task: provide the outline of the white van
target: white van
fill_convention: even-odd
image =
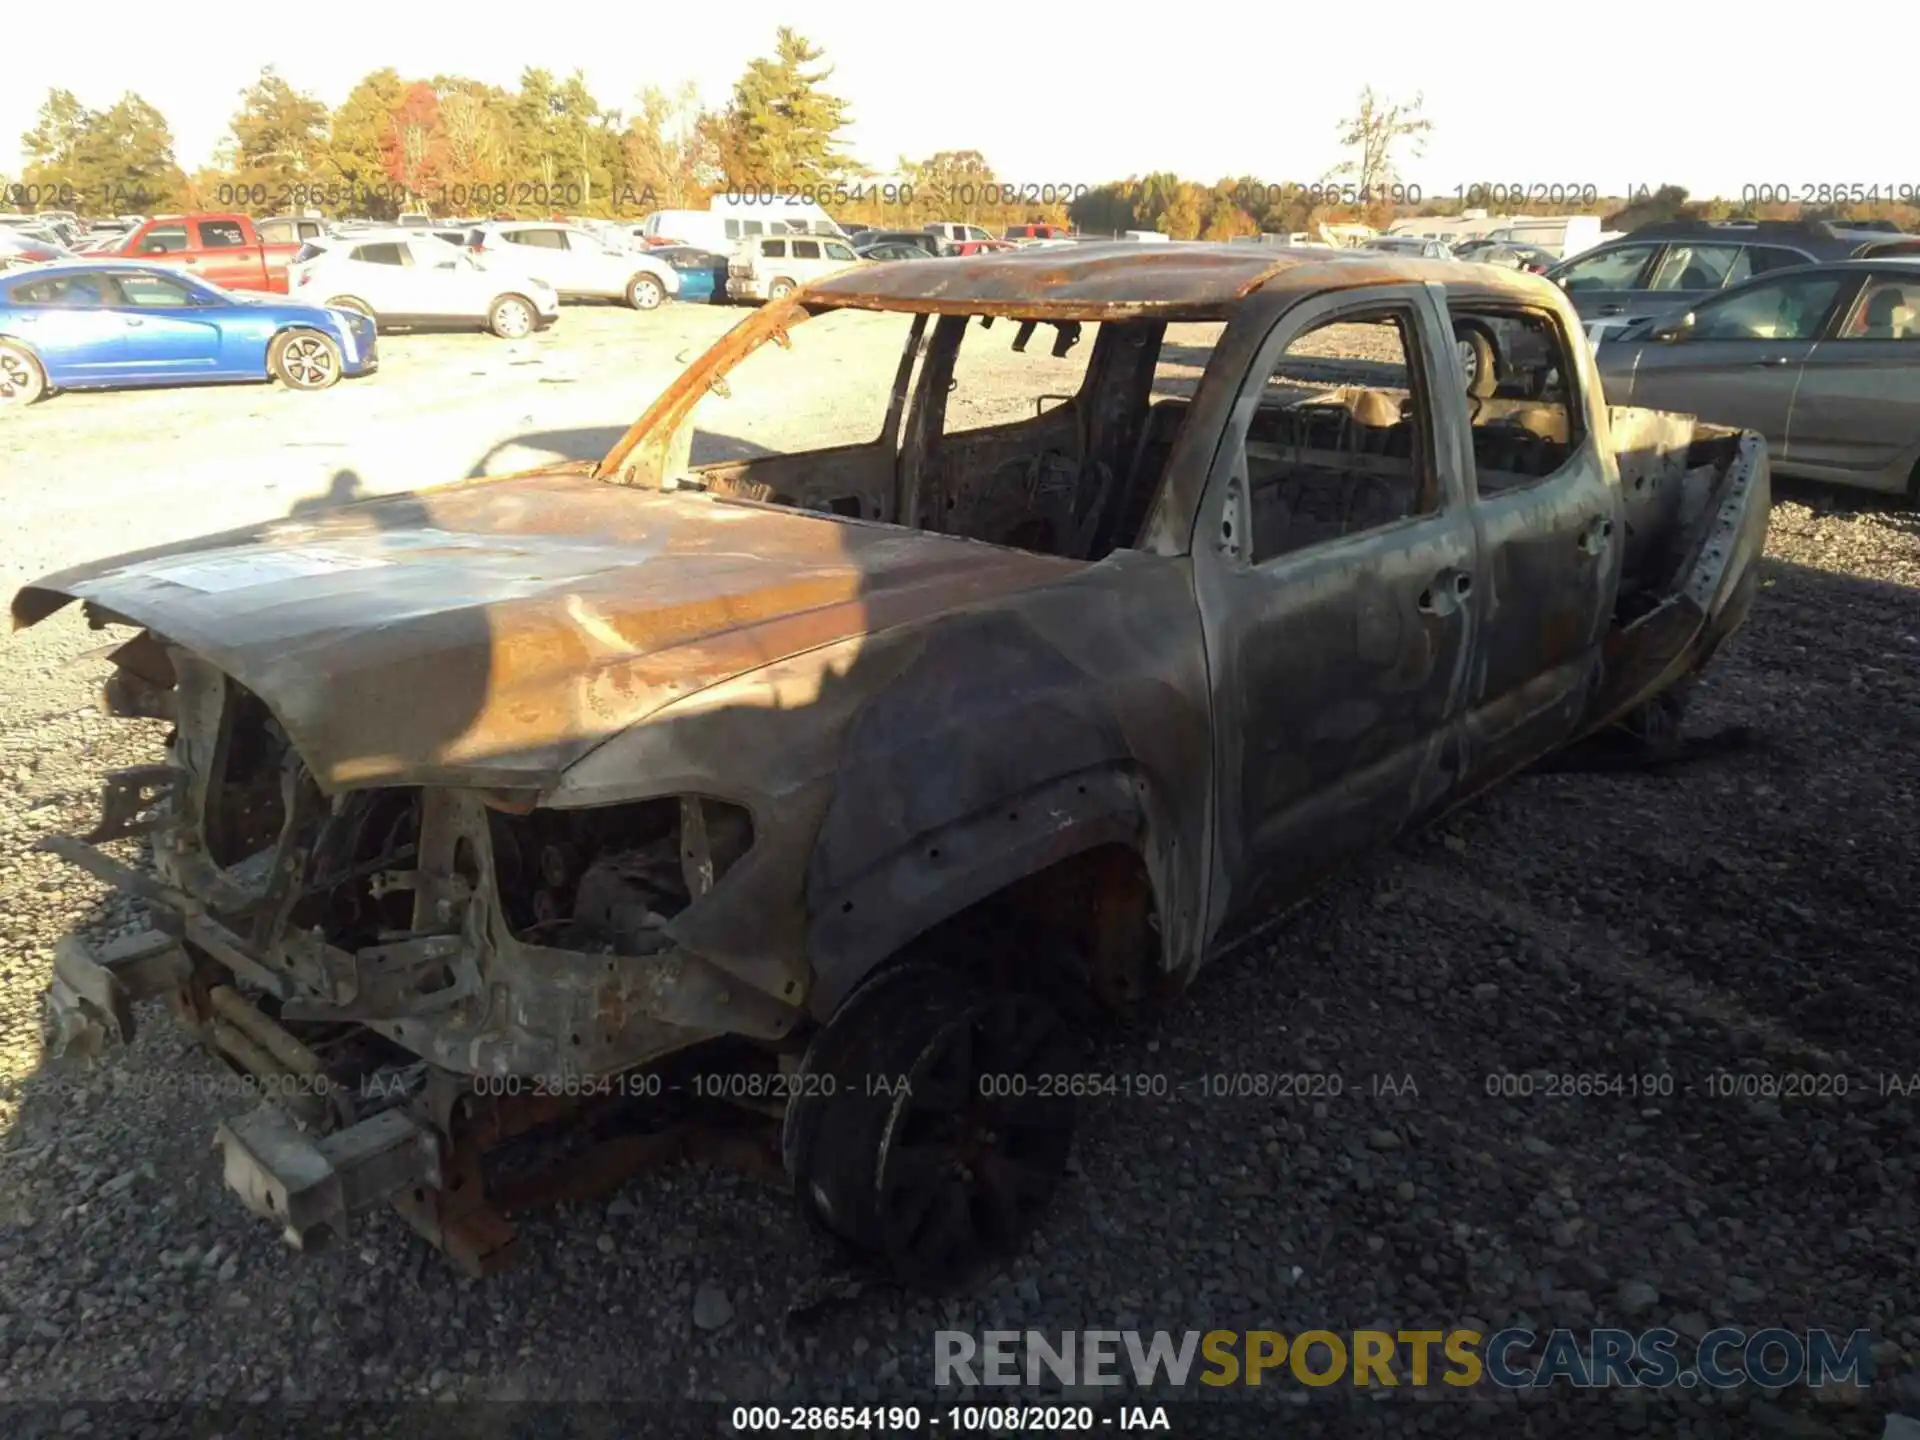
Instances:
[[[1568,217],[1514,217],[1505,225],[1492,231],[1489,238],[1536,246],[1554,253],[1562,259],[1570,258],[1601,243],[1603,233],[1599,216],[1577,215]]]
[[[660,210],[643,217],[639,231],[649,241],[672,240],[721,254],[735,254],[744,242],[771,235],[811,235],[846,241],[846,235],[818,204],[788,197],[760,198],[744,194],[734,197],[714,196],[706,210]]]

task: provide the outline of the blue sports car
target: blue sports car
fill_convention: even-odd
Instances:
[[[51,390],[278,379],[292,389],[318,390],[378,367],[372,319],[346,311],[227,291],[193,276],[132,262],[75,259],[0,274],[0,405],[30,404]]]

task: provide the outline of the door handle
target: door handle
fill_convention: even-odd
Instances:
[[[1625,308],[1624,304],[1607,304],[1597,307],[1597,313],[1606,316],[1618,315],[1624,312]]]
[[[1610,518],[1597,517],[1583,530],[1578,543],[1579,549],[1589,556],[1598,556],[1604,552],[1613,533],[1613,523]]]
[[[123,317],[125,326],[134,327],[144,326],[144,322],[143,318],[137,317]]]
[[[1422,591],[1416,602],[1416,609],[1425,615],[1443,616],[1453,613],[1472,592],[1472,576],[1464,571],[1444,570],[1435,576],[1427,588]]]
[[[1788,356],[1770,356],[1759,360],[1752,362],[1752,368],[1772,368],[1785,366],[1790,363]]]

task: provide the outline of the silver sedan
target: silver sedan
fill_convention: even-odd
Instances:
[[[1685,412],[1706,420],[1756,430],[1765,436],[1775,472],[1897,495],[1920,505],[1920,258],[1838,262],[1776,271],[1676,312],[1635,324],[1598,344],[1595,354],[1609,403]]]

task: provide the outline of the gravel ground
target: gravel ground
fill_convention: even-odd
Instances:
[[[77,925],[96,940],[139,925],[134,908],[29,845],[45,831],[85,828],[99,771],[153,758],[159,729],[97,714],[95,636],[69,611],[0,649],[0,1399],[41,1401],[82,1427],[77,1401],[516,1399],[929,1400],[934,1330],[1669,1325],[1694,1334],[1719,1323],[1874,1331],[1881,1381],[1868,1396],[1560,1394],[1505,1424],[1540,1434],[1874,1435],[1895,1398],[1920,1412],[1914,1099],[1881,1094],[1882,1077],[1919,1073],[1914,965],[1920,849],[1908,828],[1920,782],[1920,525],[1907,515],[1793,490],[1778,503],[1757,609],[1699,689],[1693,727],[1753,726],[1752,747],[1662,773],[1531,775],[1354,869],[1302,911],[1216,960],[1184,1002],[1148,1027],[1105,1039],[1101,1068],[1169,1077],[1165,1099],[1090,1101],[1072,1175],[1043,1233],[1013,1271],[964,1299],[926,1302],[858,1278],[795,1221],[786,1198],[729,1173],[678,1167],[523,1223],[521,1266],[483,1283],[456,1278],[386,1212],[334,1248],[299,1257],[225,1194],[209,1137],[245,1099],[151,1007],[136,1045],[77,1077],[39,1074],[36,1007],[56,939]],[[3,579],[287,508],[285,415],[317,398],[260,391],[217,425],[210,396],[63,397],[8,429],[7,504],[30,520]],[[505,379],[460,397],[432,374],[489,354],[478,336],[382,342],[446,407],[417,418],[459,466],[496,445],[484,424],[618,430],[648,396],[631,374],[580,396],[499,414]],[[1470,1404],[1381,1405],[1317,1391],[1297,1432],[1491,1434],[1495,1422]],[[1671,1074],[1671,1100],[1490,1098],[1484,1077],[1502,1072]],[[384,427],[415,454],[404,401],[369,391],[317,432],[352,439],[384,479],[404,468],[366,437]],[[1344,1093],[1318,1102],[1206,1098],[1202,1075],[1339,1075]],[[1715,1074],[1845,1073],[1845,1097],[1767,1100],[1714,1095]],[[1274,1412],[1242,1402],[1181,1419],[1179,1434],[1273,1433]],[[572,328],[610,358],[634,317],[608,311]],[[662,311],[676,344],[735,317]],[[670,344],[633,362],[648,375],[673,369]],[[579,357],[543,337],[546,364]]]

